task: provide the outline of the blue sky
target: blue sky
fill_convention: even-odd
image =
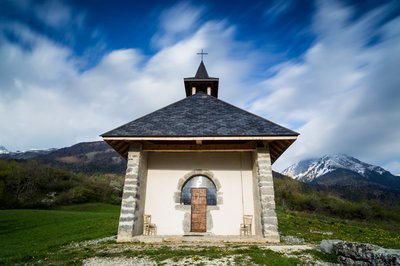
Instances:
[[[280,170],[301,159],[332,153],[345,153],[370,163],[379,165],[396,174],[400,174],[400,1],[359,1],[294,1],[108,1],[102,0],[80,1],[44,1],[0,0],[0,144],[13,151],[31,149],[69,146],[78,142],[97,140],[99,134],[185,97],[182,78],[194,75],[200,60],[196,53],[203,49],[209,53],[204,60],[209,74],[220,78],[220,93],[219,98],[301,133],[299,139],[274,165],[275,170]]]

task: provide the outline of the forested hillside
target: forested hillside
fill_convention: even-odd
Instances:
[[[94,142],[84,142],[73,145],[72,146],[59,149],[43,150],[21,152],[13,152],[0,154],[0,159],[7,159],[23,161],[26,160],[34,160],[43,164],[57,168],[70,171],[77,173],[93,174],[100,173],[108,173],[123,174],[126,167],[126,160],[119,155],[116,151],[103,141],[96,141]]]
[[[50,207],[77,203],[94,202],[119,203],[122,192],[123,179],[121,175],[111,174],[100,174],[91,175],[80,173],[75,173],[45,165],[35,161],[0,160],[0,208],[29,208]]]
[[[51,208],[56,206],[90,202],[100,202],[120,204],[122,194],[124,159],[110,149],[106,144],[98,142],[82,143],[52,152],[43,156],[39,156],[34,159],[24,160],[0,159],[0,208]],[[378,187],[371,188],[351,186],[345,190],[341,189],[336,190],[330,187],[316,187],[310,184],[306,184],[274,172],[275,193],[277,207],[289,210],[308,212],[348,219],[400,221],[400,199],[398,194],[387,191],[380,191]]]
[[[400,200],[391,202],[391,204],[386,204],[374,198],[360,198],[356,200],[352,200],[341,197],[334,192],[327,191],[319,192],[314,186],[303,183],[278,173],[274,172],[275,199],[278,206],[284,209],[327,215],[345,219],[376,220],[395,221],[400,222]]]

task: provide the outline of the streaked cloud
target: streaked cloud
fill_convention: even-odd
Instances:
[[[398,88],[400,78],[395,69],[400,69],[400,55],[399,36],[394,37],[391,33],[396,32],[400,25],[399,20],[386,18],[389,13],[390,5],[375,9],[354,21],[353,16],[354,8],[341,5],[333,1],[320,1],[312,25],[318,41],[306,52],[301,62],[286,63],[281,66],[276,76],[263,82],[264,95],[252,104],[252,110],[276,121],[281,121],[288,125],[298,125],[297,129],[301,134],[300,138],[286,154],[278,161],[276,168],[280,170],[288,166],[288,162],[294,163],[300,159],[319,156],[328,153],[347,153],[371,163],[397,165],[400,146],[398,138],[400,131],[400,116],[400,92]],[[371,44],[371,37],[379,35],[379,41]]]
[[[263,16],[265,21],[269,23],[276,21],[279,17],[285,14],[291,7],[294,1],[290,0],[274,0],[276,1],[272,1],[272,4],[268,6],[264,12]]]
[[[71,49],[61,45],[21,24],[8,24],[4,26],[9,31],[13,31],[20,41],[14,43],[1,34],[0,54],[4,60],[1,65],[4,75],[0,76],[0,113],[8,115],[1,118],[2,131],[0,142],[10,150],[66,146],[78,142],[98,139],[98,135],[180,99],[184,97],[183,77],[193,76],[200,60],[195,53],[203,48],[213,50],[207,59],[215,63],[207,65],[210,75],[217,74],[224,81],[224,85],[230,88],[221,93],[227,99],[237,98],[244,85],[240,74],[248,73],[251,63],[237,59],[232,59],[229,55],[232,49],[242,44],[234,40],[235,30],[224,22],[212,21],[202,25],[192,34],[179,40],[149,57],[142,54],[141,49],[131,48],[114,50],[105,54],[95,66],[82,72],[80,68],[80,58],[75,56]],[[30,48],[26,49],[21,43],[29,42]]]
[[[153,36],[152,40],[152,44],[158,48],[165,47],[171,45],[185,37],[189,34],[193,33],[199,25],[199,20],[203,12],[203,7],[198,7],[196,8],[188,2],[180,2],[165,10],[161,13],[159,21],[159,31]]]
[[[33,9],[36,14],[37,18],[41,20],[45,24],[55,28],[62,27],[66,25],[71,22],[72,10],[67,6],[60,1],[51,1],[47,2],[39,3],[40,4]]]
[[[393,13],[395,2],[379,6],[355,17],[356,8],[336,1],[316,1],[312,23],[302,30],[311,32],[315,40],[304,53],[273,66],[261,63],[274,56],[269,50],[256,48],[269,46],[260,39],[256,43],[243,37],[240,26],[234,24],[228,19],[205,19],[208,6],[195,6],[189,2],[180,2],[160,12],[156,30],[149,41],[157,50],[150,54],[141,46],[133,43],[123,48],[114,49],[107,46],[101,29],[87,27],[85,14],[62,1],[17,1],[10,3],[23,15],[0,20],[0,131],[0,144],[11,150],[68,146],[80,141],[96,140],[101,133],[155,110],[184,97],[183,77],[193,76],[199,63],[197,52],[204,48],[210,54],[204,59],[209,74],[220,78],[220,98],[301,133],[299,140],[276,162],[275,169],[280,170],[298,160],[330,153],[347,153],[370,163],[382,165],[395,173],[400,173],[399,147],[400,123],[399,92],[400,76],[400,18]],[[276,1],[268,9],[270,18],[278,19],[286,15],[293,7],[292,2]],[[78,53],[73,48],[78,33],[95,39],[94,45]],[[33,26],[24,19],[25,15],[61,35],[54,36]]]

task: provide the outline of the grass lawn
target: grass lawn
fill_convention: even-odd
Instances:
[[[70,206],[57,210],[0,210],[0,264],[10,264],[16,261],[23,261],[33,257],[38,256],[43,252],[71,242],[99,238],[116,234],[119,211],[119,206],[108,205],[104,204],[84,204],[82,205]]]
[[[117,229],[119,206],[100,204],[83,204],[63,207],[57,210],[0,210],[0,265],[8,265],[17,263],[40,264],[80,264],[83,259],[91,257],[116,257],[120,256],[131,257],[147,257],[159,263],[166,259],[177,260],[186,257],[194,258],[203,257],[213,259],[229,256],[235,256],[235,264],[244,265],[248,259],[258,265],[307,265],[299,258],[289,258],[283,255],[266,249],[261,246],[231,245],[227,249],[223,247],[202,247],[174,248],[162,245],[120,244],[111,242],[85,246],[66,245],[70,243],[116,235]],[[285,211],[279,208],[277,211],[279,223],[279,230],[282,235],[290,235],[302,238],[308,243],[318,244],[321,239],[338,239],[362,242],[367,242],[390,248],[400,248],[400,230],[396,225],[389,223],[350,221],[313,214]],[[313,250],[310,254],[317,257],[325,256]],[[333,234],[326,235],[326,231]],[[201,263],[197,265],[205,265]]]

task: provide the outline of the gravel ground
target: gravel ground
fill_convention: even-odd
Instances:
[[[105,258],[93,257],[95,258],[90,258],[83,261],[83,265],[88,266],[111,266],[115,265],[124,266],[145,266],[143,265],[150,266],[157,265],[156,263],[147,259],[141,258],[128,258],[124,257],[110,258]]]
[[[95,245],[109,241],[111,241],[116,240],[116,236],[111,236],[109,237],[104,237],[104,238],[80,242],[71,244],[71,247],[79,247],[91,245]]]
[[[124,266],[154,266],[158,264],[150,259],[142,258],[128,258],[124,257],[112,258],[102,258],[96,257],[85,260],[83,263],[86,266],[115,266],[119,265]],[[196,258],[184,258],[178,261],[176,261],[169,259],[160,262],[161,265],[182,266],[196,265],[219,266],[230,266],[235,265],[234,256],[228,256],[228,257],[216,259]],[[253,265],[249,262],[245,264],[249,266]]]
[[[237,265],[235,262],[235,255],[231,255],[226,257],[211,259],[207,257],[193,256],[184,257],[178,260],[174,259],[167,259],[158,263],[149,257],[128,257],[124,256],[112,257],[97,257],[89,258],[83,261],[83,265],[88,266],[139,266],[144,265],[149,266],[162,265],[183,266],[181,265],[189,266],[194,265],[227,266]],[[258,245],[258,247],[265,249],[270,249],[276,252],[282,253],[289,257],[296,257],[301,259],[308,265],[328,266],[337,265],[325,262],[318,261],[308,254],[294,254],[292,253],[316,248],[314,246],[306,245]],[[101,239],[76,243],[72,245],[75,248],[86,247],[95,248],[97,246],[109,254],[114,254],[132,250],[132,244],[125,244],[103,243],[105,242],[115,240],[115,237],[108,237]],[[167,246],[172,249],[187,249],[194,250],[212,246],[219,247],[224,247],[228,249],[237,248],[221,243],[189,243],[162,243],[151,245],[152,248]],[[241,257],[242,261],[240,265],[252,266],[256,265],[245,258],[243,263],[243,257]],[[148,244],[142,245],[135,245],[135,250],[144,250],[148,248]]]

